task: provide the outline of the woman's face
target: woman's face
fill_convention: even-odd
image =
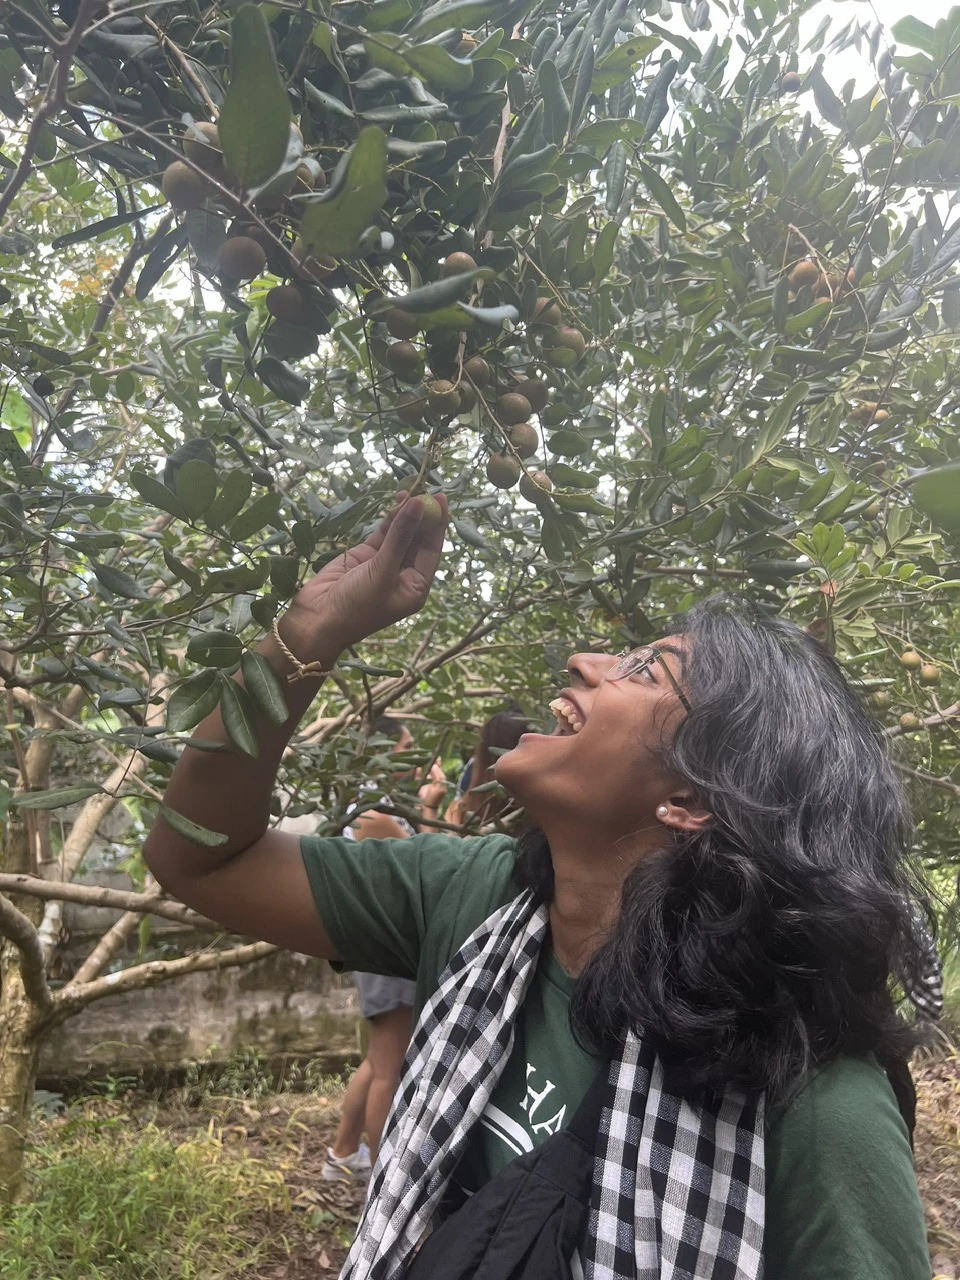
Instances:
[[[685,713],[684,667],[687,650],[684,636],[671,636],[650,647],[632,651],[627,658],[597,653],[576,654],[567,662],[570,684],[551,704],[558,722],[553,734],[525,733],[514,750],[498,759],[495,776],[541,826],[556,828],[557,820],[567,814],[582,828],[584,820],[608,839],[619,839],[650,825],[657,806],[682,789],[681,779],[665,770],[660,761],[663,739],[670,736]]]

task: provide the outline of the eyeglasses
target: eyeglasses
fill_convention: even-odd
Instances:
[[[641,674],[655,663],[659,663],[666,675],[683,708],[689,713],[692,709],[691,705],[666,661],[663,652],[655,647],[650,646],[633,650],[625,649],[616,655],[618,662],[613,671],[607,678],[617,681]]]

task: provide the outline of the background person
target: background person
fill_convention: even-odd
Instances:
[[[327,1182],[368,1178],[399,1078],[412,1031],[415,983],[407,979],[374,973],[354,972],[361,1015],[367,1022],[367,1048],[365,1057],[352,1076],[345,1092],[338,1129],[321,1171]],[[351,825],[344,828],[342,837],[355,841],[367,839],[408,839],[418,832],[406,818],[366,808]],[[446,790],[446,781],[437,763],[433,765],[430,781],[420,788],[419,797],[423,817],[435,817]],[[384,715],[375,720],[373,734],[395,740],[394,753],[409,751],[415,742],[402,720]],[[393,806],[393,798],[387,792],[380,797],[381,802]],[[367,1143],[360,1141],[366,1133]]]
[[[495,767],[499,756],[516,747],[522,734],[529,731],[530,725],[519,713],[504,711],[492,716],[483,724],[477,746],[463,773],[467,776],[466,786],[450,805],[445,814],[445,821],[462,825],[471,815],[475,815],[479,826],[492,822],[508,806],[508,799],[496,791],[479,791],[480,787],[495,781]]]

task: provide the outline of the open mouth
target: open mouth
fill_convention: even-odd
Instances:
[[[549,703],[549,708],[556,717],[558,736],[573,736],[581,731],[585,722],[584,718],[575,704],[565,697],[561,695]]]

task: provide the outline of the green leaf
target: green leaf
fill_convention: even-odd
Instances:
[[[110,216],[56,238],[51,243],[51,249],[55,251],[80,243],[96,239],[164,207],[161,203],[131,210],[123,214]]]
[[[909,15],[894,23],[891,29],[891,35],[896,41],[924,51],[931,54],[935,54],[937,41],[934,29],[913,15]]]
[[[180,580],[184,582],[193,590],[197,590],[201,587],[202,579],[199,573],[185,563],[177,556],[165,547],[163,553],[164,562],[173,574]]]
[[[215,469],[203,459],[194,458],[187,461],[178,469],[176,480],[177,495],[189,517],[195,519],[208,510],[215,499],[217,487],[217,475]]]
[[[180,519],[187,519],[187,514],[181,502],[174,492],[155,477],[143,472],[133,472],[129,478],[132,485],[151,506],[156,507]]]
[[[477,269],[447,277],[410,291],[408,294],[386,300],[382,308],[395,307],[419,314],[434,311],[458,299],[478,277],[486,279],[492,278],[494,274],[490,269]]]
[[[146,299],[154,286],[158,283],[183,250],[187,242],[188,234],[185,226],[177,226],[161,239],[150,253],[138,277],[135,292],[136,299],[141,302]]]
[[[129,401],[136,392],[136,380],[133,374],[128,370],[122,370],[117,376],[115,380],[115,391],[118,398],[125,403]]]
[[[629,39],[619,45],[596,64],[590,84],[591,93],[600,94],[629,79],[641,61],[660,46],[661,40],[656,35]]]
[[[597,236],[593,254],[593,277],[594,283],[598,283],[605,278],[611,269],[615,255],[616,244],[620,229],[619,223],[612,221],[605,224]]]
[[[366,30],[374,32],[387,31],[393,28],[402,27],[413,14],[413,8],[409,0],[375,0],[366,13],[364,23]]]
[[[258,757],[258,746],[256,732],[256,710],[250,695],[232,679],[225,679],[222,683],[220,703],[220,711],[225,729],[233,745],[246,754],[254,758]]]
[[[140,600],[146,598],[146,592],[134,578],[110,565],[91,560],[91,567],[99,582],[109,591],[115,595],[125,599]]]
[[[404,55],[406,62],[422,79],[440,89],[458,91],[464,90],[471,84],[474,74],[474,63],[468,59],[456,58],[439,44],[422,44],[405,50]]]
[[[644,127],[641,121],[633,119],[606,119],[593,122],[578,131],[576,138],[577,144],[600,153],[605,152],[615,141],[636,142],[644,136]]]
[[[270,491],[261,495],[239,516],[231,524],[229,530],[231,538],[237,541],[244,541],[277,517],[280,504],[280,494]]]
[[[790,337],[820,325],[826,318],[832,310],[833,304],[828,298],[816,303],[802,312],[788,318],[784,323],[783,332]]]
[[[548,450],[555,454],[565,456],[575,456],[585,452],[590,448],[589,441],[576,430],[563,430],[557,432],[550,437],[547,443]]]
[[[519,317],[519,309],[511,304],[484,307],[469,305],[461,301],[457,303],[457,307],[463,313],[478,322],[499,329],[506,321],[516,321]]]
[[[226,843],[228,839],[228,835],[215,832],[191,821],[165,804],[160,804],[159,809],[159,814],[173,831],[194,843],[210,848],[218,847]]]
[[[290,364],[273,356],[265,356],[256,364],[256,375],[279,399],[298,407],[309,394],[311,385],[308,379],[295,370]]]
[[[638,161],[637,165],[652,198],[656,201],[667,216],[682,233],[686,231],[686,220],[685,215],[665,180],[650,166],[642,161]]]
[[[761,430],[750,460],[753,465],[781,441],[791,425],[794,413],[810,392],[809,385],[805,382],[800,382],[793,385],[769,414],[765,423]]]
[[[216,498],[206,511],[204,518],[207,525],[212,528],[221,528],[229,524],[243,508],[249,497],[252,489],[252,478],[248,472],[239,468],[227,473]]]
[[[599,484],[599,477],[593,474],[572,467],[563,463],[552,463],[548,469],[548,473],[556,485],[566,488],[594,489]]]
[[[356,246],[360,237],[382,208],[387,192],[387,140],[384,131],[374,125],[362,129],[348,156],[344,179],[341,184],[331,184],[331,198],[307,204],[300,222],[300,236],[310,253],[337,257],[348,255]]]
[[[960,462],[953,462],[920,475],[912,484],[912,497],[915,504],[937,525],[952,532],[960,532]]]
[[[166,726],[169,732],[178,733],[193,728],[215,709],[219,702],[221,685],[217,670],[209,669],[193,675],[174,690],[168,702],[166,718]]]
[[[187,645],[186,655],[189,660],[206,667],[221,668],[234,667],[239,661],[244,648],[238,636],[232,633],[218,630],[194,635]]]
[[[285,160],[290,139],[291,110],[285,87],[276,63],[271,32],[259,4],[244,4],[237,11],[231,24],[231,71],[229,88],[218,119],[218,126],[225,167],[246,188],[262,185],[279,170]]]
[[[296,592],[298,585],[300,560],[298,556],[292,555],[271,555],[270,560],[270,576],[271,586],[275,595],[281,599],[288,599]]]
[[[261,654],[248,650],[242,655],[241,668],[245,687],[257,709],[270,723],[278,726],[286,723],[291,714],[281,682],[270,663]]]
[[[421,40],[438,33],[455,29],[467,29],[493,22],[508,6],[499,0],[461,0],[457,3],[447,3],[443,0],[424,11],[411,34]]]
[[[226,225],[222,217],[203,208],[187,210],[184,215],[184,223],[186,227],[190,246],[197,260],[197,264],[201,272],[211,276],[217,269],[217,255],[227,236]]]
[[[35,810],[49,810],[64,807],[81,802],[94,795],[103,793],[103,787],[89,785],[78,785],[78,786],[26,793],[16,796],[10,801],[11,805],[21,808]]]

